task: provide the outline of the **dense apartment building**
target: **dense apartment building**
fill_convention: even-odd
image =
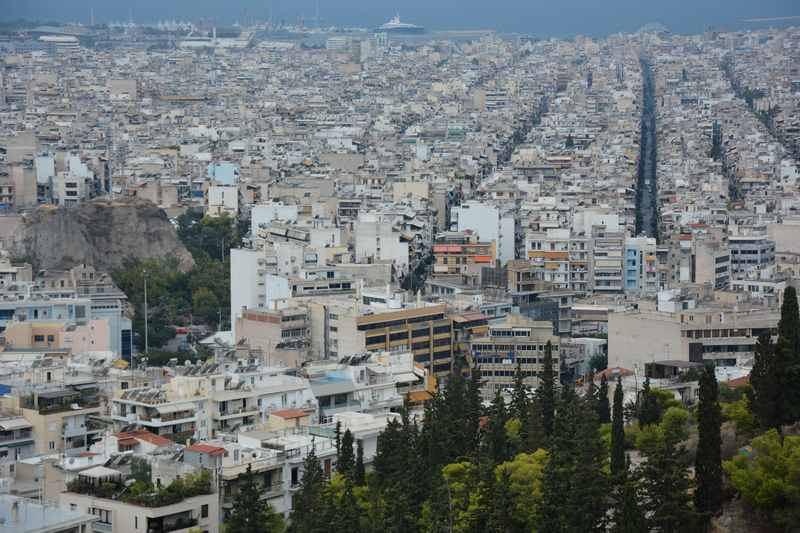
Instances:
[[[487,333],[483,336],[475,336],[469,341],[471,357],[480,372],[486,390],[492,392],[512,387],[516,370],[519,365],[525,384],[533,388],[538,386],[543,368],[543,361],[547,343],[551,343],[554,370],[557,374],[559,367],[559,337],[553,334],[553,325],[549,322],[532,320],[522,316],[511,314],[503,322],[489,325]]]
[[[384,304],[367,305],[355,303],[351,300],[318,299],[308,303],[312,319],[312,352],[324,359],[336,359],[343,356],[372,351],[398,351],[409,350],[413,352],[415,362],[423,365],[435,375],[447,375],[451,370],[453,352],[452,341],[452,321],[447,315],[446,306],[442,304],[403,304],[394,299]]]
[[[469,231],[463,232],[447,232],[438,234],[432,248],[434,258],[433,275],[452,275],[472,273],[481,268],[494,265],[495,257],[495,242],[479,242],[477,235]]]

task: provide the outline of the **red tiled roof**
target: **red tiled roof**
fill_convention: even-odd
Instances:
[[[225,449],[220,447],[213,446],[208,444],[201,443],[197,443],[189,446],[184,451],[189,451],[206,454],[214,456],[222,455],[225,453]]]
[[[138,430],[131,432],[121,432],[116,435],[119,441],[126,441],[122,444],[127,445],[130,443],[130,439],[134,439],[151,443],[156,446],[168,446],[174,443],[168,439],[145,430]]]
[[[724,383],[729,387],[734,388],[744,387],[749,385],[750,381],[749,375],[730,380]]]
[[[272,412],[271,414],[285,419],[302,418],[309,415],[307,412],[301,409],[294,408],[290,408]]]
[[[611,381],[611,378],[615,378],[618,376],[626,377],[625,376],[633,375],[633,371],[620,367],[612,367],[596,373],[594,378],[597,380],[604,376],[605,376],[608,381]]]

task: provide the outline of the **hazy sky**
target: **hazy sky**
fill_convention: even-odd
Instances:
[[[800,0],[468,0],[318,0],[321,18],[331,24],[371,27],[384,22],[398,11],[403,20],[420,24],[432,29],[490,28],[508,32],[523,32],[539,36],[604,35],[621,31],[634,31],[648,22],[661,22],[677,33],[700,33],[708,24],[723,28],[742,28],[741,19],[800,15]],[[193,20],[206,17],[224,25],[248,17],[265,18],[272,4],[275,20],[297,21],[299,16],[314,17],[317,0],[0,0],[0,19],[26,18],[39,20],[88,21],[90,7],[94,7],[95,21],[126,20],[131,11],[136,22],[149,22],[170,18]]]

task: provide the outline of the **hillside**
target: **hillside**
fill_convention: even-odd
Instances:
[[[33,212],[24,216],[21,230],[15,240],[12,249],[14,256],[31,261],[36,269],[65,269],[83,263],[94,265],[98,270],[109,271],[121,268],[127,259],[141,259],[175,257],[179,260],[180,268],[185,271],[193,266],[192,256],[179,239],[175,230],[163,210],[148,201],[134,199],[110,200],[98,199],[83,204],[75,208],[40,207]]]

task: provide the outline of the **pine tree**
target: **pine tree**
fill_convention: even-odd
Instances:
[[[353,447],[354,443],[354,437],[349,428],[344,433],[341,441],[338,458],[337,459],[337,471],[341,473],[346,477],[351,480],[353,479],[355,467],[355,459]]]
[[[365,484],[366,476],[365,471],[364,458],[363,441],[358,438],[357,443],[356,458],[354,476],[354,481],[355,485],[359,486],[363,486]]]
[[[556,388],[555,375],[553,367],[552,344],[549,340],[545,347],[545,352],[543,360],[543,369],[537,392],[537,397],[539,401],[542,415],[542,425],[546,436],[549,437],[553,432],[554,418],[555,414]]]
[[[611,411],[608,396],[608,385],[606,376],[602,373],[600,386],[597,393],[597,413],[601,424],[605,424],[611,422]]]
[[[313,446],[303,463],[303,476],[300,488],[293,500],[293,508],[290,519],[289,533],[321,533],[327,530],[327,513],[319,512],[326,508],[324,489],[325,484],[323,471]]]
[[[782,394],[776,352],[768,334],[759,337],[754,352],[754,363],[750,376],[750,381],[752,388],[750,403],[753,412],[764,429],[774,428],[781,432],[781,414]]]
[[[721,410],[718,400],[718,386],[713,367],[707,366],[700,379],[698,414],[698,430],[699,438],[695,461],[695,469],[696,489],[694,495],[695,507],[697,511],[708,516],[717,514],[721,511],[722,503],[722,488],[721,437],[720,433],[721,423]]]
[[[623,391],[621,382],[621,378],[618,378],[614,393],[613,413],[611,439],[611,459],[610,466],[612,475],[617,476],[621,475],[626,470],[625,443],[623,403]]]
[[[240,477],[238,491],[234,498],[231,513],[225,522],[229,532],[234,533],[281,533],[285,529],[282,517],[275,512],[266,501],[261,499],[261,493],[251,469],[251,465],[248,465],[246,472]]]

